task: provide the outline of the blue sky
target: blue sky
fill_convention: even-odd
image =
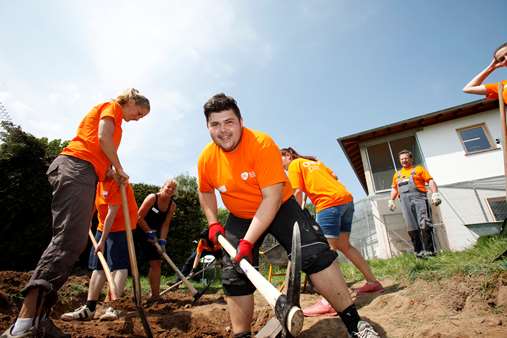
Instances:
[[[152,113],[142,121],[125,124],[120,157],[133,182],[160,184],[168,177],[184,173],[195,175],[198,154],[209,139],[202,112],[202,105],[213,93],[224,92],[235,97],[240,105],[246,126],[269,133],[281,147],[292,146],[303,154],[315,155],[332,168],[357,198],[364,197],[364,192],[336,141],[339,137],[478,99],[460,91],[467,81],[489,63],[493,49],[507,40],[506,27],[507,2],[503,0],[491,1],[377,1],[75,1],[0,1],[0,101],[6,106],[13,121],[27,131],[39,137],[69,139],[73,137],[79,121],[94,104],[114,97],[126,87],[139,88],[152,102]],[[507,76],[506,69],[501,69],[490,78],[491,83]]]

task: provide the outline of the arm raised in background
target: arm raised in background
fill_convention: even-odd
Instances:
[[[475,76],[469,83],[467,83],[463,89],[463,92],[470,94],[483,95],[487,95],[486,86],[482,84],[487,77],[496,69],[502,67],[507,67],[507,60],[499,61],[494,58],[489,65]]]

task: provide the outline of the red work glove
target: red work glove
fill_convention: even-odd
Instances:
[[[225,234],[225,230],[221,223],[220,222],[216,222],[211,224],[210,223],[209,228],[208,239],[216,245],[218,244],[218,235],[220,234],[224,236]]]
[[[253,244],[247,240],[241,239],[237,248],[237,253],[233,260],[237,263],[239,263],[243,258],[247,259],[251,264],[253,261],[253,256],[252,252],[253,248]]]

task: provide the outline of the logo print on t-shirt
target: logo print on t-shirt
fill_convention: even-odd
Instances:
[[[245,181],[248,179],[249,175],[249,173],[245,171],[246,172],[242,172],[240,175],[241,178]]]

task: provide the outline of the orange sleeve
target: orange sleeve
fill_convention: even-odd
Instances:
[[[424,181],[426,183],[433,179],[432,177],[427,170],[423,167],[419,167],[421,171],[420,170],[420,175],[421,177]]]
[[[121,110],[120,105],[115,102],[109,102],[109,104],[101,110],[100,115],[100,119],[104,118],[105,117],[110,117],[114,119],[115,121],[119,114],[122,115],[122,111]]]
[[[288,177],[290,182],[293,189],[304,188],[302,182],[301,183],[302,174],[298,165],[297,161],[293,161],[289,164],[288,171]]]
[[[197,255],[198,255],[202,254],[203,250],[204,242],[201,238],[201,240],[199,240],[196,250]]]
[[[393,176],[392,183],[392,189],[393,187],[396,191],[397,189],[397,172],[395,172]]]
[[[205,149],[199,158],[198,163],[198,187],[199,191],[205,193],[214,191],[212,186],[209,182],[207,178],[206,171],[205,158],[205,154],[206,150]]]
[[[484,85],[486,89],[486,98],[491,99],[498,99],[498,83],[493,83],[489,84],[484,84]],[[502,83],[503,85],[507,85],[507,80],[503,80]],[[504,91],[504,98],[505,96],[505,89]]]
[[[256,174],[257,181],[261,189],[278,183],[282,183],[287,181],[287,176],[286,176],[283,168],[280,150],[270,137],[266,136],[266,138],[262,141],[261,146],[257,154],[257,159],[254,164],[254,170]]]

